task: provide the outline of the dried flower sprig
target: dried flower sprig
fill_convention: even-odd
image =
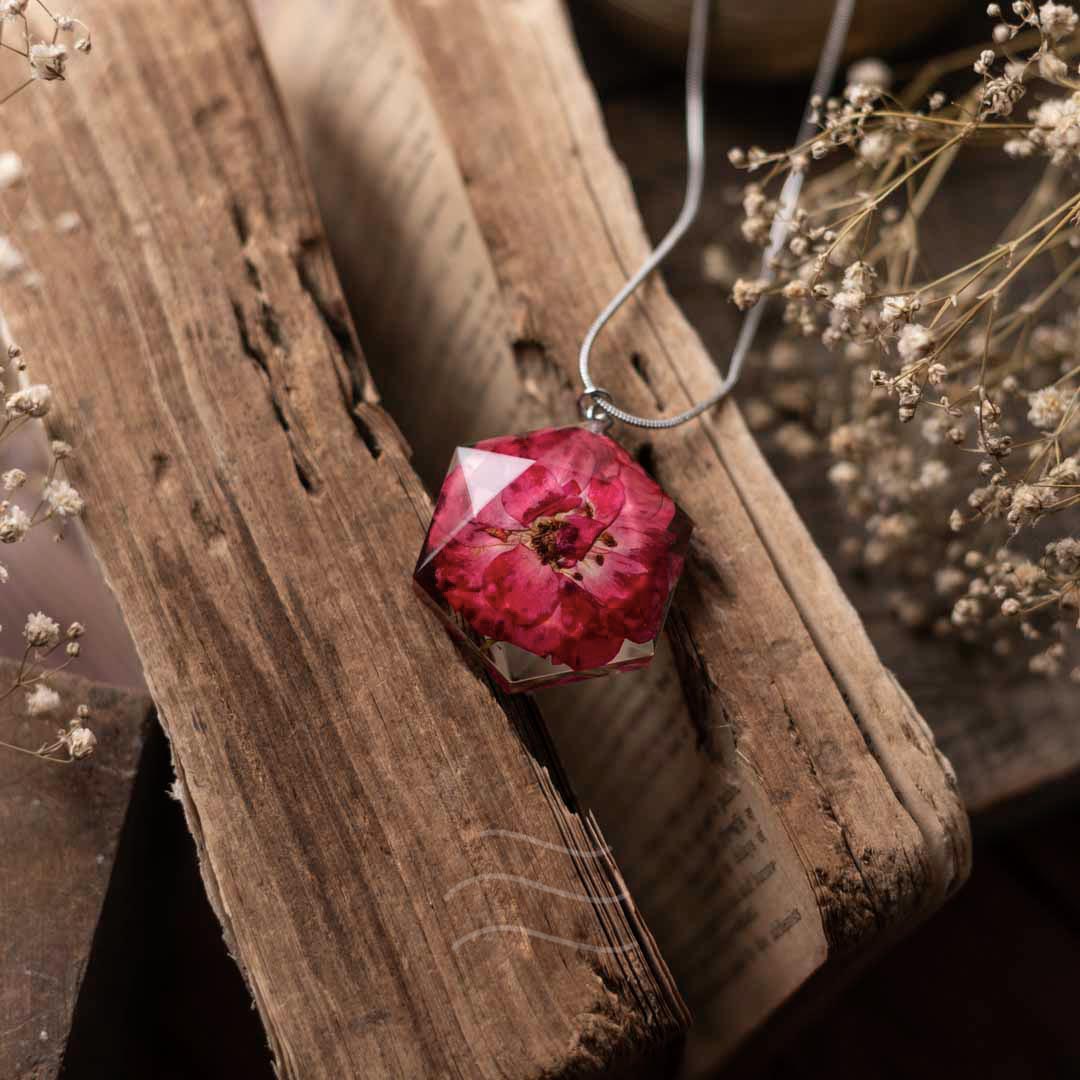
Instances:
[[[25,691],[25,713],[31,717],[53,715],[61,704],[60,695],[49,685],[49,679],[72,663],[80,654],[85,629],[80,623],[73,623],[62,633],[59,623],[41,611],[28,615],[23,630],[24,648],[21,660],[12,681],[0,693],[0,706],[8,707],[8,721],[17,715],[11,707],[16,703],[19,690]],[[34,749],[0,739],[0,748],[33,756],[51,762],[65,764],[85,759],[95,751],[97,739],[87,722],[90,716],[87,705],[79,705],[73,718],[51,738]],[[58,661],[50,661],[55,656],[61,657]]]
[[[85,503],[81,495],[69,482],[64,474],[65,464],[73,455],[73,448],[61,439],[50,442],[50,465],[44,476],[40,478],[40,493],[29,512],[14,501],[17,493],[30,487],[30,478],[22,469],[14,468],[0,473],[0,486],[8,497],[0,499],[0,544],[14,544],[24,540],[33,528],[52,523],[56,528],[56,537],[61,539],[66,522],[82,513]],[[52,392],[47,384],[27,384],[7,395],[0,417],[0,448],[27,424],[48,415],[52,404]],[[24,374],[27,366],[20,347],[11,344],[7,353],[17,373]],[[0,563],[0,583],[6,582],[9,571]],[[0,377],[5,369],[0,365]]]
[[[853,549],[870,568],[892,568],[917,586],[899,597],[897,611],[906,621],[970,639],[989,633],[997,653],[1021,652],[1034,673],[1080,672],[1067,659],[1080,611],[1080,564],[1076,509],[1080,501],[1080,73],[1070,61],[1077,51],[1078,14],[1065,4],[1017,1],[1006,15],[992,3],[993,43],[974,59],[975,84],[951,98],[920,83],[920,103],[890,93],[891,74],[880,60],[854,66],[843,96],[813,103],[819,133],[802,145],[773,154],[757,147],[730,151],[730,162],[755,176],[743,191],[743,238],[764,249],[781,212],[789,225],[787,244],[758,278],[735,280],[731,298],[743,310],[772,295],[782,299],[784,323],[796,335],[816,338],[843,359],[817,387],[843,401],[845,417],[830,424],[831,479],[865,531]],[[1003,163],[1043,160],[1042,178],[985,251],[940,273],[926,274],[924,234],[929,211],[959,154],[975,147],[1000,147]],[[796,208],[779,206],[778,188],[790,170],[813,171]],[[1037,98],[1024,119],[1019,106],[1030,94]],[[816,162],[843,160],[824,173],[814,169]],[[1039,543],[1036,534],[1052,525],[1056,535]]]
[[[89,29],[83,22],[73,16],[53,13],[42,0],[0,0],[0,49],[22,57],[26,65],[25,78],[0,98],[1,105],[36,81],[64,80],[71,49],[83,53],[90,53],[92,45]],[[37,14],[45,29],[35,28],[35,21],[31,16]]]
[[[20,56],[27,66],[25,79],[0,98],[1,105],[36,81],[51,82],[65,79],[70,47],[83,54],[92,50],[88,27],[75,17],[53,13],[42,0],[0,0],[0,51]],[[44,476],[32,477],[16,466],[0,473],[0,544],[23,543],[33,530],[51,524],[56,540],[62,539],[66,523],[82,514],[85,501],[64,473],[73,448],[62,440],[51,441],[48,467]],[[25,709],[30,718],[52,714],[60,707],[60,696],[47,680],[76,660],[82,650],[83,625],[74,621],[63,634],[58,623],[40,611],[29,615],[23,629],[24,651],[13,681],[0,692],[0,705],[16,703],[19,690],[25,691]],[[8,387],[0,408],[0,451],[29,424],[42,421],[52,407],[52,391],[48,385],[28,381],[23,351],[13,343],[6,343],[6,367],[0,364],[0,386]],[[88,758],[98,743],[88,724],[89,708],[80,704],[68,724],[34,750],[0,738],[2,748],[57,763],[68,763]],[[10,151],[0,155],[0,190],[26,179],[20,156]],[[0,236],[0,277],[22,271],[26,262],[7,236]],[[77,216],[68,213],[57,226],[64,231],[77,227]],[[45,17],[47,30],[36,30],[31,14]],[[36,489],[36,496],[20,506],[20,496]],[[10,572],[0,563],[0,584],[6,583]],[[0,326],[6,339],[6,325],[0,316]],[[57,654],[60,662],[49,662]]]
[[[34,481],[22,468],[10,468],[0,474],[0,539],[0,544],[24,543],[32,531],[48,525],[56,540],[62,539],[65,526],[84,511],[84,499],[68,480],[63,470],[73,454],[72,446],[60,439],[50,442],[49,468]],[[0,705],[11,700],[19,689],[30,689],[25,703],[30,716],[53,711],[60,699],[47,678],[66,667],[80,655],[84,627],[74,621],[62,635],[59,624],[41,612],[28,616],[23,632],[25,643],[22,659],[12,684],[0,692]],[[29,423],[40,422],[50,411],[53,396],[48,385],[30,383],[25,376],[27,365],[21,349],[12,343],[7,353],[11,371],[24,384],[6,396],[0,416],[0,449]],[[88,714],[79,713],[55,738],[34,750],[0,739],[0,748],[28,753],[53,761],[76,761],[92,754],[97,740],[84,722]],[[38,494],[24,508],[16,500],[20,494],[37,486]],[[48,661],[62,647],[62,662],[50,667]],[[10,572],[0,563],[0,584],[6,583]]]

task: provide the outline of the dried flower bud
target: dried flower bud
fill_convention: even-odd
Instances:
[[[850,462],[840,461],[832,465],[828,472],[828,479],[834,485],[840,488],[848,488],[857,482],[860,476],[858,468]]]
[[[23,633],[24,638],[31,647],[41,648],[54,646],[60,641],[60,625],[43,613],[39,611],[28,616]]]
[[[913,363],[926,357],[932,352],[934,345],[934,339],[930,330],[920,324],[909,323],[901,330],[897,344],[897,349],[901,359],[906,364]]]
[[[858,84],[875,87],[881,89],[887,89],[893,81],[893,71],[881,58],[869,57],[858,61],[851,65],[847,72],[847,83],[852,84]]]
[[[1039,73],[1046,80],[1056,82],[1066,79],[1068,74],[1066,62],[1049,51],[1040,55],[1037,66]]]
[[[1028,419],[1034,426],[1043,430],[1054,430],[1063,419],[1074,394],[1055,384],[1052,384],[1030,394],[1028,398],[1029,406]]]
[[[47,414],[51,406],[52,397],[51,390],[46,384],[35,384],[19,390],[9,395],[6,401],[6,409],[9,416],[13,417],[18,416],[41,417]]]
[[[1042,3],[1039,9],[1038,21],[1041,30],[1052,41],[1057,41],[1073,33],[1077,28],[1078,16],[1070,6],[1052,2]]]
[[[63,79],[65,75],[65,67],[68,55],[66,46],[58,42],[38,42],[31,45],[29,51],[29,58],[32,78],[45,81]]]
[[[71,760],[81,759],[90,756],[95,750],[97,743],[96,738],[91,730],[83,726],[73,728],[62,737]]]
[[[1018,484],[1012,494],[1012,500],[1010,508],[1007,514],[1007,521],[1016,529],[1033,524],[1042,516],[1046,503],[1046,497],[1043,489],[1031,484]]]
[[[0,481],[5,491],[12,492],[20,488],[26,483],[27,475],[22,469],[13,468],[0,475]]]
[[[752,307],[758,302],[769,283],[761,279],[750,280],[744,279],[737,279],[732,291],[732,300],[739,309],[745,311]]]
[[[882,302],[880,316],[881,322],[887,326],[891,326],[902,321],[909,321],[919,309],[921,305],[919,298],[914,295],[886,296]]]
[[[78,516],[84,508],[84,500],[75,488],[65,480],[55,479],[47,483],[43,491],[43,497],[50,507],[51,513],[61,518]]]
[[[31,519],[19,506],[9,505],[0,517],[0,543],[16,543],[23,539],[31,527]]]
[[[60,705],[61,699],[59,693],[43,683],[38,683],[31,691],[26,694],[26,705],[27,713],[32,716],[41,715],[52,711]]]
[[[951,614],[951,622],[958,627],[968,626],[979,621],[982,615],[981,605],[976,598],[964,597],[956,601]]]

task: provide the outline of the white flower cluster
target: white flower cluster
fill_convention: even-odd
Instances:
[[[3,98],[5,103],[28,86],[41,82],[64,81],[73,50],[83,53],[91,51],[90,35],[84,23],[72,16],[52,12],[42,0],[0,0],[0,31],[9,30],[4,40],[6,57],[20,57],[27,64],[25,80]],[[64,473],[73,448],[64,440],[52,440],[49,466],[43,476],[31,476],[24,468],[10,467],[0,472],[0,544],[22,543],[36,528],[53,521],[59,539],[66,523],[83,512],[85,501]],[[27,716],[33,718],[53,714],[61,706],[61,697],[48,678],[80,657],[84,627],[73,621],[64,632],[59,622],[41,610],[29,614],[22,629],[22,658],[11,685],[0,689],[0,701],[16,702],[16,691],[23,690]],[[4,390],[0,403],[0,448],[18,432],[50,415],[54,396],[48,384],[28,382],[22,350],[12,343],[0,372]],[[92,755],[98,740],[88,725],[89,710],[81,704],[66,727],[56,732],[54,739],[36,750],[0,741],[0,748],[60,762],[72,762]],[[40,276],[27,267],[26,259],[9,236],[0,233],[0,281],[21,273],[26,287],[40,285]],[[30,182],[19,154],[9,151],[0,154],[0,192]],[[72,233],[81,226],[77,213],[68,210],[55,217],[55,230],[61,234]],[[0,564],[0,586],[9,580],[9,570]]]
[[[1002,149],[1013,158],[1028,158],[1037,152],[1045,153],[1055,165],[1080,164],[1080,93],[1074,92],[1068,96],[1048,99],[1029,112],[1029,118],[1033,125],[1022,137],[1008,140]]]
[[[1000,655],[1015,655],[1037,674],[1080,671],[1065,636],[1080,611],[1080,457],[1080,191],[1080,75],[1076,62],[1080,18],[1069,4],[1014,2],[1007,11],[992,3],[993,41],[973,63],[977,80],[966,93],[923,92],[924,107],[906,107],[904,91],[891,92],[888,67],[875,59],[852,66],[843,95],[813,104],[818,133],[803,145],[773,153],[757,147],[730,153],[732,164],[754,174],[743,193],[742,240],[762,250],[769,246],[779,212],[778,191],[791,172],[806,173],[802,195],[785,220],[786,241],[762,273],[736,278],[730,295],[741,310],[775,297],[787,331],[823,343],[832,359],[812,349],[773,348],[767,399],[748,401],[747,419],[785,455],[810,459],[827,444],[833,458],[828,480],[863,531],[846,549],[877,575],[891,577],[890,603],[904,623],[975,641],[984,635]],[[953,159],[972,144],[1003,146],[1002,169],[1015,158],[1042,159],[1046,170],[1034,196],[1025,175],[1015,218],[988,222],[986,249],[954,258],[947,242],[926,236],[928,220],[944,220],[932,205],[949,183]],[[1039,535],[1052,522],[1060,538],[1038,559]],[[1034,85],[1033,102],[1025,120],[1020,105]],[[843,158],[841,167],[820,174],[831,156]]]
[[[89,30],[85,24],[74,16],[52,12],[42,0],[0,0],[0,25],[13,24],[20,30],[19,36],[25,43],[25,53],[15,49],[16,54],[24,57],[28,67],[27,81],[17,89],[38,81],[48,82],[65,79],[70,47],[81,53],[90,53],[92,46]]]

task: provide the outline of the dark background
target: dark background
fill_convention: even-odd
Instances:
[[[861,972],[839,995],[817,1003],[816,1015],[784,1046],[768,1045],[765,1065],[740,1068],[741,1076],[876,1079],[928,1076],[1024,1078],[1080,1077],[1080,1036],[1074,979],[1080,970],[1080,785],[1065,781],[1048,794],[976,821],[975,869],[969,885],[924,927]],[[271,1077],[273,1073],[260,1025],[201,887],[195,855],[179,806],[166,794],[171,776],[165,739],[159,732],[151,742],[102,926],[98,934],[64,1074],[70,1080],[126,1076],[164,1080]],[[579,3],[574,17],[587,63],[599,89],[614,146],[628,166],[651,236],[662,235],[678,209],[684,184],[682,71],[621,44],[606,26]],[[710,178],[702,222],[667,272],[669,285],[716,356],[730,345],[731,314],[722,291],[702,281],[700,248],[731,223],[730,188],[737,180],[721,157],[733,129],[772,134],[780,144],[795,131],[806,84],[749,87],[719,83],[710,86]],[[905,51],[898,66],[977,40],[989,30],[978,3],[971,14]],[[828,553],[833,513],[816,513],[813,492],[796,498],[812,529]],[[784,478],[791,464],[778,457],[773,463]]]

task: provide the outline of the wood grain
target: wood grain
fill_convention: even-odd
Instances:
[[[596,802],[661,933],[662,946],[698,1018],[692,1067],[707,1072],[829,959],[876,946],[932,911],[966,878],[969,832],[950,771],[911,702],[880,663],[857,617],[731,403],[699,422],[649,439],[618,432],[696,522],[695,542],[671,623],[686,701],[674,700],[662,665],[648,683],[628,679],[560,701],[548,715],[584,788],[623,788],[620,798]],[[263,4],[267,39],[333,232],[334,249],[361,324],[371,328],[371,356],[429,481],[437,479],[456,441],[574,419],[577,346],[593,317],[643,257],[648,245],[624,174],[615,160],[561,6],[552,0],[515,3],[326,0],[310,27],[287,5]],[[716,383],[714,364],[660,282],[653,280],[607,330],[596,352],[597,379],[625,407],[646,415],[677,411]],[[456,305],[438,306],[453,281],[460,282]],[[379,275],[385,289],[354,287]],[[447,391],[428,396],[429,374]],[[460,311],[469,312],[472,330],[462,334]],[[399,317],[411,305],[424,319]]]
[[[96,51],[57,95],[33,94],[8,131],[34,178],[24,249],[47,288],[12,288],[11,328],[44,358],[39,369],[58,392],[57,430],[82,447],[76,481],[90,496],[87,530],[127,621],[171,742],[181,796],[200,852],[204,882],[258,1007],[282,1077],[580,1076],[629,1059],[679,1033],[686,1011],[592,819],[578,815],[537,714],[525,703],[506,712],[489,687],[474,676],[411,594],[410,571],[430,508],[393,423],[379,407],[247,11],[233,2],[87,1],[81,14],[95,28]],[[60,324],[52,313],[58,296],[78,298],[82,318]],[[85,227],[64,235],[46,225],[68,209],[78,210]]]
[[[97,756],[73,766],[52,765],[0,750],[0,944],[0,1076],[14,1080],[49,1080],[57,1076],[66,1052],[72,1023],[117,855],[125,819],[139,808],[132,803],[136,774],[154,712],[148,696],[143,693],[106,686],[63,673],[50,678],[70,716],[81,702],[90,707],[99,744]],[[33,747],[48,741],[65,722],[65,713],[46,717],[4,716],[4,740]],[[0,662],[0,680],[7,686],[14,680],[17,662],[3,658]]]

